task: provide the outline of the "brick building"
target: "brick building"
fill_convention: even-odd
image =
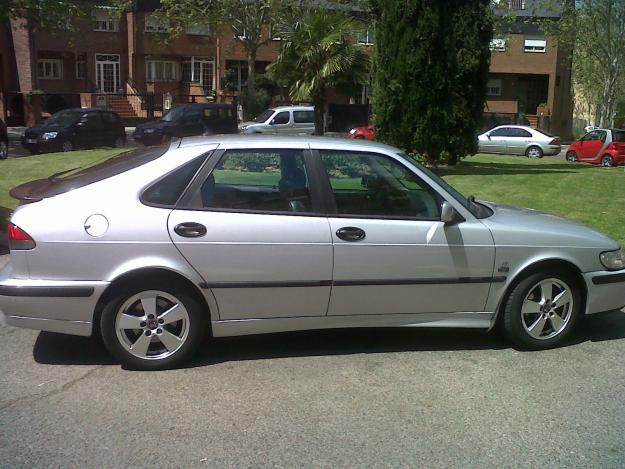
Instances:
[[[167,33],[170,27],[153,13],[159,2],[155,0],[138,0],[120,20],[114,19],[106,7],[94,7],[91,18],[76,25],[77,33],[59,31],[31,33],[16,22],[10,25],[0,25],[0,115],[14,125],[23,124],[41,111],[45,115],[69,106],[105,106],[128,118],[158,117],[170,103],[209,100],[233,102],[247,79],[247,57],[242,45],[228,34],[211,35],[207,26],[200,23],[172,40]],[[535,25],[522,20],[537,13],[531,6],[531,0],[503,0],[497,14],[512,14],[518,19],[492,41],[491,75],[488,84],[488,99],[485,111],[485,126],[501,122],[529,121],[532,125],[546,128],[563,136],[570,135],[572,108],[570,85],[570,64],[553,38],[545,37]],[[281,41],[273,40],[259,49],[255,66],[257,72],[262,73],[278,54]],[[348,104],[368,104],[368,92],[366,88],[355,97],[332,94],[330,101],[335,108]],[[357,39],[369,52],[375,39],[366,31]],[[31,97],[33,91],[44,95]],[[549,16],[548,12],[537,12],[543,16]]]

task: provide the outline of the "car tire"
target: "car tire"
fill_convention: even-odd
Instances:
[[[64,152],[70,152],[74,150],[74,147],[71,141],[67,140],[65,141],[63,141],[61,145],[61,151]]]
[[[568,272],[551,270],[528,275],[523,278],[515,285],[506,302],[503,313],[503,326],[505,334],[512,342],[523,349],[538,350],[553,348],[563,343],[574,328],[580,314],[582,297],[579,281]]]
[[[572,151],[566,153],[566,160],[570,162],[578,162],[578,158],[576,152]]]
[[[363,140],[366,138],[362,135],[357,135],[353,138],[356,139]]]
[[[531,146],[526,150],[525,154],[527,157],[534,158],[542,158],[543,156],[543,152],[541,148],[537,146]]]
[[[126,140],[126,139],[122,137],[118,137],[114,140],[113,145],[113,147],[116,148],[121,148],[125,146]]]
[[[160,281],[153,281],[145,285],[122,288],[120,292],[105,305],[101,316],[100,325],[103,342],[109,351],[122,365],[133,369],[150,370],[159,370],[166,369],[179,365],[197,349],[203,338],[206,327],[207,314],[201,304],[184,287],[172,282]]]
[[[172,137],[168,134],[163,134],[161,138],[161,144],[165,144],[170,142]]]
[[[8,157],[8,143],[4,141],[0,141],[0,159],[7,159]]]
[[[604,167],[611,167],[615,166],[615,163],[613,157],[610,155],[604,155],[601,160],[601,165]]]

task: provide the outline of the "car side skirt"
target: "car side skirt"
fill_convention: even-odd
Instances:
[[[85,336],[90,336],[92,332],[92,322],[88,321],[57,320],[53,319],[37,318],[13,315],[6,315],[5,320],[7,325],[17,327],[52,332],[74,335]]]
[[[236,336],[304,330],[330,329],[337,328],[382,327],[441,327],[489,329],[494,312],[455,312],[453,313],[430,313],[374,315],[305,317],[232,320],[215,321],[211,323],[213,336],[217,337]]]

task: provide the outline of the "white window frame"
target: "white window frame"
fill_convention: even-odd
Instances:
[[[369,46],[375,44],[372,40],[372,34],[370,34],[370,31],[367,27],[367,29],[358,33],[357,38],[357,43],[361,45],[365,45]],[[364,35],[364,42],[362,39]]]
[[[76,79],[86,79],[87,77],[87,65],[86,54],[78,54],[76,56],[75,63],[76,71],[75,69],[76,75]],[[81,75],[79,72],[79,64],[83,63],[83,70],[84,74]],[[80,58],[81,56],[82,55],[82,59]]]
[[[491,39],[489,47],[491,51],[505,51],[506,49],[506,39],[504,38],[495,38]]]
[[[38,59],[37,68],[37,74],[38,78],[42,79],[59,80],[63,79],[63,61],[59,59]],[[58,76],[56,76],[52,73],[48,74],[46,68],[46,64],[57,65]],[[43,74],[42,76],[39,64],[43,64]],[[50,72],[52,72],[54,67],[50,66]]]
[[[486,96],[502,96],[502,90],[503,86],[502,79],[496,78],[489,78],[487,83],[486,90]]]
[[[187,35],[206,36],[210,35],[210,25],[206,23],[197,23],[199,24],[190,25],[185,31]]]
[[[180,66],[178,62],[169,60],[164,60],[146,59],[146,82],[175,82],[180,81]],[[160,65],[162,75],[157,78],[157,69]],[[165,73],[166,67],[170,69],[168,71],[174,73]]]
[[[210,89],[215,90],[216,80],[216,69],[215,60],[210,58],[204,58],[192,56],[191,58],[185,59],[183,63],[187,63],[190,64],[191,70],[191,81],[187,81],[187,83],[200,83],[205,86],[207,85],[201,82],[201,76],[195,77],[196,73],[195,66],[196,63],[202,63],[206,64],[209,63],[212,65],[212,69]],[[180,80],[184,79],[183,78],[182,73],[182,63],[181,65],[180,76]],[[201,64],[199,67],[201,71]]]
[[[546,39],[524,39],[524,52],[529,53],[545,53],[546,51],[547,43]]]
[[[119,21],[111,16],[109,7],[95,7],[92,11],[93,31],[104,32],[119,32]]]
[[[145,14],[144,31],[148,33],[168,33],[170,30],[170,23],[167,18],[159,17],[152,13]]]

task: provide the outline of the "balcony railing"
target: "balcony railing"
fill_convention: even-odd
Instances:
[[[526,8],[526,0],[507,0],[508,8],[512,10],[525,10]]]

